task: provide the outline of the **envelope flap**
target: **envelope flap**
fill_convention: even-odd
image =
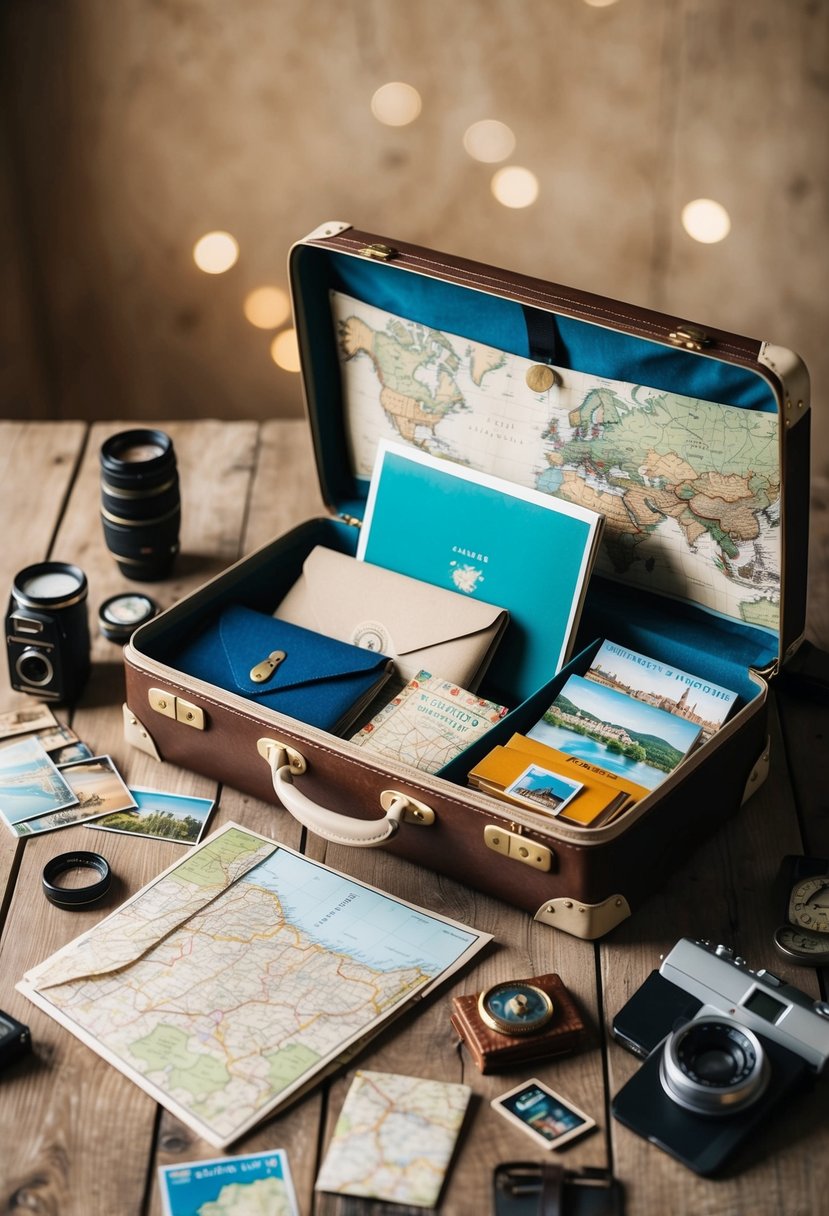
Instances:
[[[353,558],[321,546],[314,549],[304,563],[303,570],[309,604],[315,628],[344,635],[344,628],[356,639],[360,634],[371,633],[371,623],[381,623],[396,655],[403,655],[464,637],[491,628],[504,613],[503,609],[365,562],[356,563]]]
[[[222,648],[234,683],[238,691],[249,697],[272,695],[281,690],[374,672],[380,673],[389,661],[385,656],[349,645],[315,632],[262,614],[234,604],[221,614],[219,631]],[[285,654],[268,678],[260,682],[252,678],[251,672],[276,651]]]

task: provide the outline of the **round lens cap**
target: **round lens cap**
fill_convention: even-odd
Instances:
[[[127,592],[110,597],[101,604],[98,613],[100,632],[110,641],[121,643],[127,642],[135,629],[156,615],[159,609],[156,603],[143,593]]]

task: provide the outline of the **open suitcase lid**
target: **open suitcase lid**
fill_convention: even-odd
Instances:
[[[653,639],[671,637],[671,662],[698,671],[700,652],[711,656],[705,676],[727,687],[744,689],[748,668],[771,673],[800,644],[805,626],[809,493],[809,383],[803,362],[785,348],[694,325],[658,313],[354,230],[345,223],[330,221],[296,244],[290,252],[289,272],[307,408],[322,493],[330,509],[352,522],[362,519],[376,441],[383,435],[556,494],[606,514],[604,541],[585,607],[586,637],[614,635],[613,619],[638,622],[629,643],[645,654],[655,653]],[[511,475],[486,463],[491,447],[458,446],[463,437],[500,428],[502,451],[517,440],[522,451]],[[500,415],[480,411],[487,380],[508,404]]]

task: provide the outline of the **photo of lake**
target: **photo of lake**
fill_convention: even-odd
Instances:
[[[578,676],[571,676],[554,702],[539,721],[527,732],[528,737],[589,762],[650,789],[656,788],[694,746],[700,734],[699,726],[619,692]]]

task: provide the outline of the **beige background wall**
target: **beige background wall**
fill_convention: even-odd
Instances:
[[[827,279],[829,268],[829,3],[819,0],[625,0],[600,9],[579,0],[51,0],[5,0],[0,18],[4,120],[0,133],[0,415],[15,417],[263,417],[301,412],[298,377],[276,368],[268,354],[272,334],[253,328],[241,313],[245,293],[264,282],[285,285],[285,258],[291,241],[328,218],[666,310],[682,317],[789,344],[803,354],[814,376],[815,471],[827,472],[829,428],[823,408],[829,374]],[[518,141],[511,161],[531,168],[541,183],[539,200],[526,210],[505,209],[489,192],[493,167],[472,161],[460,143],[466,126],[480,118],[498,118],[512,126]],[[372,92],[389,79],[408,81],[423,95],[422,115],[414,124],[396,129],[378,124],[369,109]],[[726,205],[734,228],[723,243],[705,246],[690,239],[679,224],[682,204],[703,195]],[[205,276],[192,263],[193,241],[212,228],[228,228],[241,243],[240,262],[224,276]]]

